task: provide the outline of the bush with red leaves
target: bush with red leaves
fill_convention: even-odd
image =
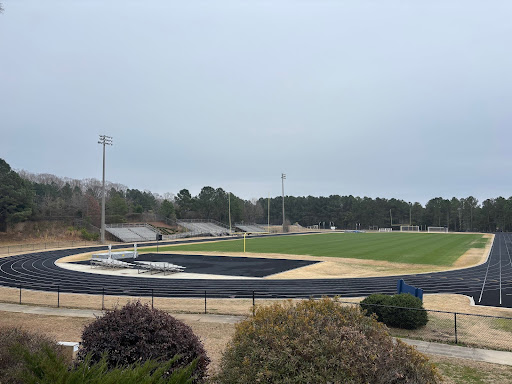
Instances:
[[[78,354],[78,361],[84,361],[87,355],[91,355],[91,362],[95,363],[101,360],[102,355],[106,352],[108,353],[108,363],[109,367],[123,366],[152,359],[160,359],[165,362],[179,354],[179,359],[173,368],[184,367],[197,359],[194,382],[202,382],[206,375],[207,367],[210,361],[199,338],[195,335],[190,327],[163,311],[144,305],[137,301],[107,312],[85,328],[82,335],[82,344]]]

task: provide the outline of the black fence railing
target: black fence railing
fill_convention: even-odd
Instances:
[[[283,292],[277,293],[250,291],[234,291],[189,289],[172,290],[149,288],[122,289],[118,288],[90,288],[81,291],[86,295],[74,294],[70,288],[63,285],[22,284],[15,287],[9,287],[9,294],[2,290],[1,301],[14,303],[73,308],[110,309],[132,300],[139,300],[167,311],[189,313],[200,313],[246,315],[254,314],[257,305],[264,305],[276,300],[283,300]],[[394,336],[429,341],[433,341],[484,348],[512,351],[512,317],[505,317],[434,310],[425,310],[428,315],[428,324],[414,330],[389,327],[390,333]],[[418,309],[384,306],[387,311],[417,311]],[[289,295],[290,299],[302,297],[321,298],[295,292]],[[340,305],[360,306],[359,303],[340,300]],[[366,307],[372,306],[365,303]]]

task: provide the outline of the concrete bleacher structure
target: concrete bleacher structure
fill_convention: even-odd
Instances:
[[[267,229],[262,226],[255,224],[235,224],[235,227],[246,233],[266,233]]]
[[[132,242],[153,241],[156,239],[156,235],[160,233],[153,227],[147,224],[126,224],[110,224],[105,227],[106,231],[115,237],[124,242]]]
[[[177,224],[187,229],[193,233],[202,235],[219,236],[229,235],[229,229],[226,228],[212,221],[187,220],[178,220]]]

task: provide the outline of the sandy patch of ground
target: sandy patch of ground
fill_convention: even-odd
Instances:
[[[464,268],[481,264],[486,261],[491,249],[495,235],[493,234],[484,234],[483,238],[489,239],[484,249],[478,248],[472,248],[465,252],[462,256],[457,259],[453,265],[454,268]]]
[[[329,278],[342,278],[365,277],[387,276],[401,274],[420,273],[438,271],[446,269],[438,266],[426,265],[416,265],[401,263],[395,263],[384,261],[338,258],[334,259],[330,258],[330,260],[277,274],[267,277],[267,279],[306,279]]]

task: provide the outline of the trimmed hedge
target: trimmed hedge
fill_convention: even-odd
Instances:
[[[422,301],[418,298],[406,293],[394,295],[373,294],[361,301],[360,306],[364,310],[368,316],[375,314],[377,319],[390,327],[394,327],[408,329],[416,329],[427,324],[428,320],[428,313],[424,310]],[[394,307],[402,307],[400,308],[392,308]]]
[[[383,324],[379,323],[372,317],[365,316],[358,307],[344,307],[335,299],[323,299],[318,301],[307,300],[294,304],[290,301],[283,304],[277,303],[270,306],[257,308],[255,316],[237,324],[234,338],[229,344],[222,358],[220,372],[216,378],[219,384],[252,383],[362,383],[382,384],[415,383],[419,384],[438,383],[439,377],[433,365],[429,363],[428,359],[413,348],[399,341],[394,341]]]
[[[195,382],[201,382],[206,376],[207,367],[210,361],[201,342],[190,327],[163,311],[150,308],[147,304],[143,305],[138,301],[126,305],[122,308],[109,311],[92,323],[85,327],[82,336],[82,343],[77,357],[79,361],[84,361],[89,354],[92,363],[98,363],[104,354],[108,354],[107,361],[108,367],[124,366],[153,359],[170,360],[176,355],[180,356],[173,368],[182,368],[197,360],[194,375]]]

